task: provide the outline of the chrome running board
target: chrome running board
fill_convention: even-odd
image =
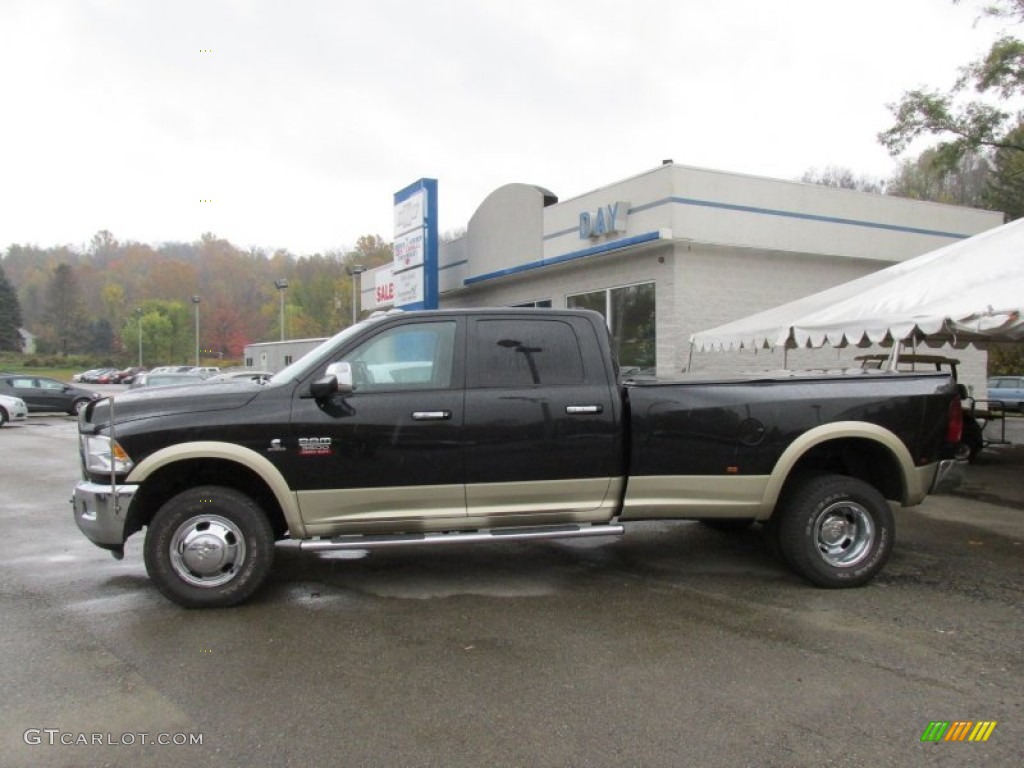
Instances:
[[[515,541],[562,538],[572,538],[614,535],[623,535],[624,527],[618,524],[602,524],[598,525],[573,525],[500,528],[486,531],[476,531],[441,533],[420,533],[385,535],[362,535],[344,536],[331,539],[302,540],[299,544],[302,551],[330,551],[412,546]]]

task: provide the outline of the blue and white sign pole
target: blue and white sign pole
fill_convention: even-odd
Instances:
[[[433,179],[421,179],[394,194],[394,254],[393,273],[395,297],[394,306],[403,310],[437,309],[439,305],[438,254],[437,181]]]

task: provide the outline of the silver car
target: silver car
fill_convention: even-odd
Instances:
[[[1024,402],[1024,376],[998,376],[987,379],[988,395],[990,400],[1002,402],[1007,410],[1024,410],[1022,406]]]
[[[4,426],[8,421],[23,421],[27,420],[28,410],[26,403],[19,398],[5,395],[0,395],[0,427]]]

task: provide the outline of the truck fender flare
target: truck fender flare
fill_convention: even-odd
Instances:
[[[293,538],[305,538],[305,530],[294,493],[281,473],[267,458],[252,450],[235,444],[213,441],[198,441],[172,445],[159,450],[147,457],[132,469],[127,479],[128,483],[141,484],[158,470],[184,460],[199,459],[222,459],[239,464],[253,471],[267,484],[281,508],[290,533]]]
[[[900,468],[904,503],[910,498],[922,498],[927,488],[919,488],[918,474],[911,454],[900,438],[890,430],[875,424],[856,421],[841,421],[818,426],[802,434],[787,447],[773,469],[762,498],[760,519],[767,519],[772,513],[777,503],[784,485],[798,461],[811,449],[821,444],[837,439],[856,438],[871,440],[882,445],[894,456]]]

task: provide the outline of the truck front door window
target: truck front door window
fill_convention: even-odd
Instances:
[[[357,392],[391,391],[409,389],[447,389],[451,386],[452,368],[456,323],[452,321],[415,324],[397,327],[383,332],[343,357],[342,361],[352,364],[353,383]]]

